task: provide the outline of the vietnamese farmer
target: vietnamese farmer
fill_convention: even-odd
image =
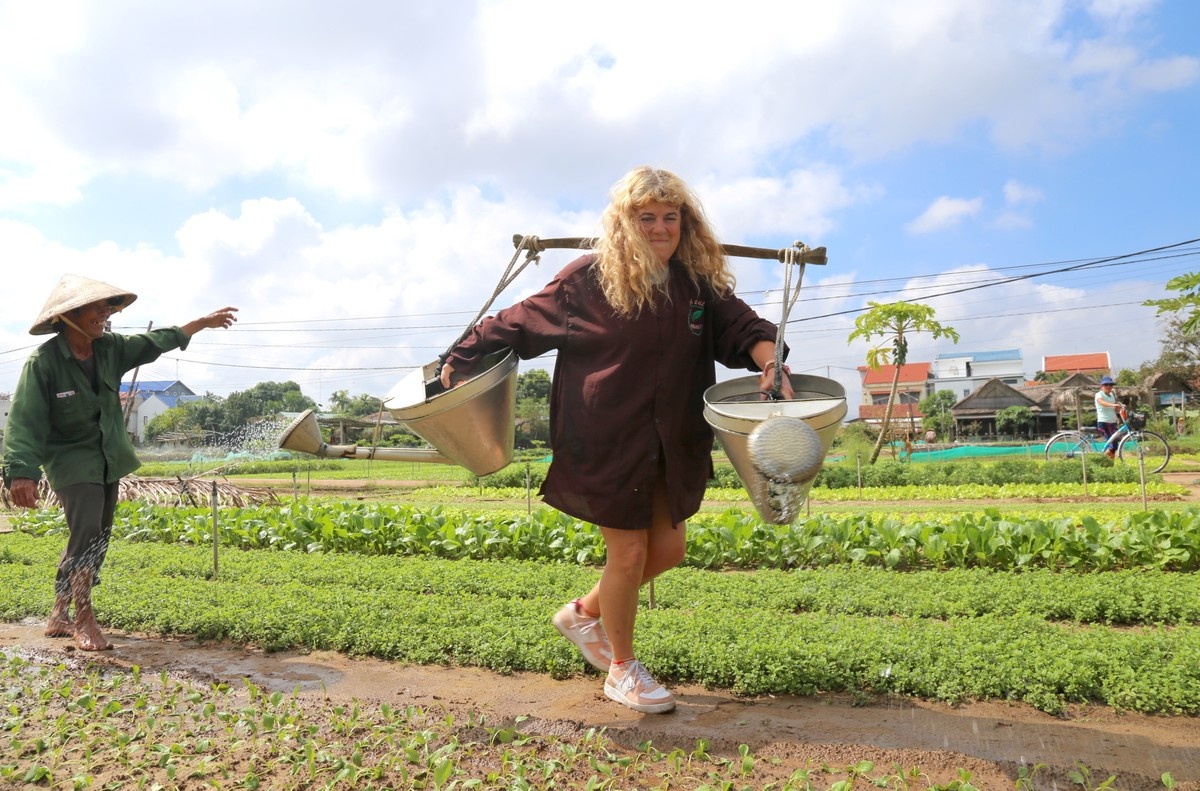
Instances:
[[[29,333],[36,335],[55,334],[32,353],[23,368],[13,399],[6,438],[5,465],[13,502],[22,507],[36,508],[42,471],[61,503],[70,533],[54,579],[55,598],[44,634],[53,637],[73,637],[80,649],[91,651],[111,648],[95,617],[90,594],[106,554],[121,478],[140,466],[125,426],[119,395],[123,374],[174,349],[185,349],[193,335],[205,328],[230,327],[236,320],[236,308],[226,307],[183,325],[128,336],[107,332],[109,317],[137,299],[133,293],[84,277],[66,274],[55,287]]]
[[[598,584],[555,614],[552,622],[592,666],[607,674],[603,689],[608,697],[640,712],[659,713],[674,709],[675,699],[636,658],[634,632],[640,586],[684,560],[686,519],[698,512],[712,468],[713,434],[703,416],[703,394],[715,381],[715,364],[760,371],[760,389],[768,393],[773,386],[776,329],[733,293],[734,280],[721,246],[694,195],[680,178],[664,170],[640,166],[615,184],[594,251],[568,264],[542,291],[482,321],[447,357],[440,376],[447,388],[471,372],[483,356],[508,346],[525,359],[557,351],[550,398],[552,462],[540,492],[546,503],[569,515],[598,525],[606,546],[607,562]],[[784,376],[783,396],[792,398],[790,380]]]

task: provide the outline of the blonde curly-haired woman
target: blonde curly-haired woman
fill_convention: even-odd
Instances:
[[[703,417],[703,394],[715,381],[715,364],[760,371],[760,388],[767,392],[773,385],[776,329],[733,293],[734,276],[698,200],[679,176],[664,170],[639,166],[614,185],[594,252],[570,263],[538,293],[482,321],[447,357],[440,376],[446,388],[460,381],[486,355],[508,346],[523,360],[557,351],[550,401],[552,461],[540,493],[546,503],[567,514],[599,526],[608,553],[600,581],[583,596],[565,605],[552,619],[557,629],[580,650],[587,662],[606,674],[605,695],[639,712],[660,713],[674,709],[675,699],[634,656],[634,631],[640,587],[684,560],[687,519],[698,511],[711,473],[713,434]],[[791,397],[789,380],[784,376],[784,397]]]

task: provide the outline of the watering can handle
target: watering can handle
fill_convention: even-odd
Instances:
[[[514,247],[520,247],[523,240],[528,240],[525,246],[538,252],[548,249],[592,249],[596,240],[592,238],[550,238],[528,237],[514,233],[513,240]],[[784,262],[790,248],[778,249],[762,248],[728,244],[722,244],[723,250],[726,256],[735,257],[773,260]],[[827,263],[826,247],[816,247],[804,252],[795,263],[818,264],[823,265]],[[802,247],[802,243],[796,242],[796,248]]]

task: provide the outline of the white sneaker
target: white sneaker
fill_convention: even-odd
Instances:
[[[599,619],[588,616],[578,610],[576,601],[572,601],[563,606],[553,617],[553,623],[557,630],[580,650],[583,656],[593,667],[602,672],[608,672],[613,657],[612,648],[604,628]]]
[[[653,679],[641,663],[634,658],[629,661],[611,665],[605,683],[604,689],[606,696],[636,711],[647,713],[664,713],[672,710],[675,706],[675,700],[670,692]]]

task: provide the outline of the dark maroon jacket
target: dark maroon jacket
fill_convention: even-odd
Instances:
[[[597,280],[590,254],[570,263],[542,291],[480,322],[447,359],[457,372],[469,372],[481,356],[508,346],[523,360],[557,349],[550,401],[552,463],[540,492],[545,502],[569,515],[606,527],[645,529],[651,525],[653,491],[660,455],[664,454],[669,507],[673,522],[681,522],[698,511],[711,473],[712,432],[703,416],[703,394],[715,381],[715,360],[731,368],[757,369],[748,351],[758,340],[775,340],[776,328],[733,294],[719,299],[708,289],[694,286],[681,263],[671,261],[669,295],[631,319],[619,317],[606,300]]]

